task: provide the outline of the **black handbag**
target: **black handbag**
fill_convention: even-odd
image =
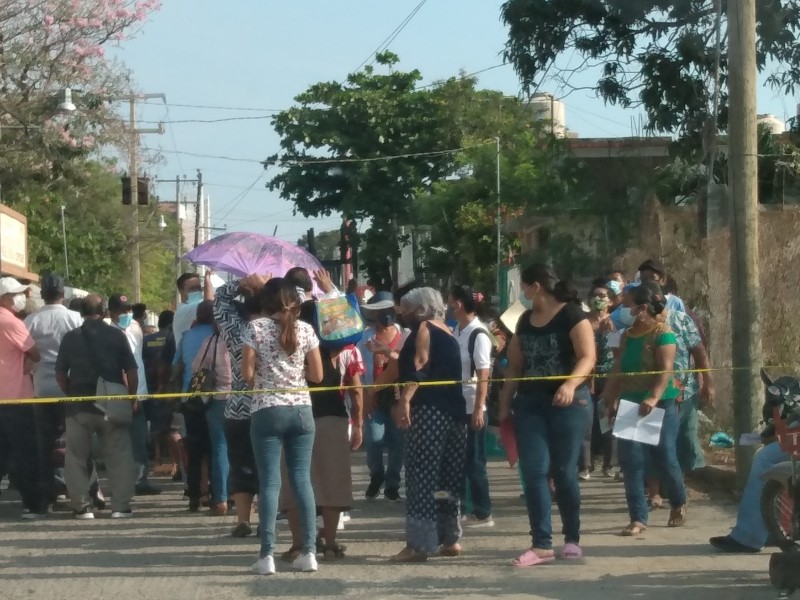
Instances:
[[[212,397],[206,394],[215,391],[217,382],[216,371],[216,366],[217,348],[219,340],[219,334],[217,333],[209,339],[207,344],[198,370],[194,372],[190,381],[188,391],[188,397],[184,405],[184,411],[201,412],[207,410],[210,401]],[[205,366],[207,356],[212,344],[212,340],[214,345],[214,352],[211,367]]]

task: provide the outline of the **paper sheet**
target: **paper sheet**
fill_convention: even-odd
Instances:
[[[621,399],[613,429],[613,435],[618,438],[629,440],[651,445],[658,445],[665,412],[662,408],[655,408],[645,417],[639,417],[639,404]]]

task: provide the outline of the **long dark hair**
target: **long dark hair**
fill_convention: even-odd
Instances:
[[[282,349],[290,356],[296,352],[298,345],[296,326],[300,310],[300,299],[295,284],[285,278],[273,278],[266,283],[260,294],[262,306],[264,313],[275,318],[279,324],[279,342]]]
[[[649,280],[643,282],[638,286],[631,290],[631,298],[637,306],[645,306],[652,316],[656,316],[662,313],[666,307],[666,299],[661,287],[658,283]]]
[[[521,280],[528,285],[539,283],[547,294],[553,297],[559,302],[568,303],[581,304],[578,292],[574,285],[567,281],[559,280],[552,268],[543,264],[538,263],[529,266],[522,271]]]

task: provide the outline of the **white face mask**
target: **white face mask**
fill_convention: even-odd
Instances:
[[[19,294],[14,296],[12,310],[14,313],[18,313],[24,310],[26,306],[27,299],[23,294]]]
[[[526,298],[526,297],[523,290],[519,294],[519,300],[524,307],[529,310],[533,308],[533,301],[530,299]]]

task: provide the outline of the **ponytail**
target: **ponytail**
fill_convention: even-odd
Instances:
[[[281,348],[290,356],[296,352],[298,346],[297,331],[297,324],[299,313],[298,307],[287,307],[282,310],[279,315],[278,322],[280,327],[279,340]]]
[[[267,315],[272,315],[276,320],[279,326],[279,345],[290,356],[296,352],[298,347],[297,324],[300,311],[300,298],[294,283],[284,278],[275,278],[269,280],[265,285],[260,294],[263,311]]]
[[[565,303],[581,304],[577,288],[570,282],[565,280],[564,280],[556,282],[552,294],[557,301]]]

